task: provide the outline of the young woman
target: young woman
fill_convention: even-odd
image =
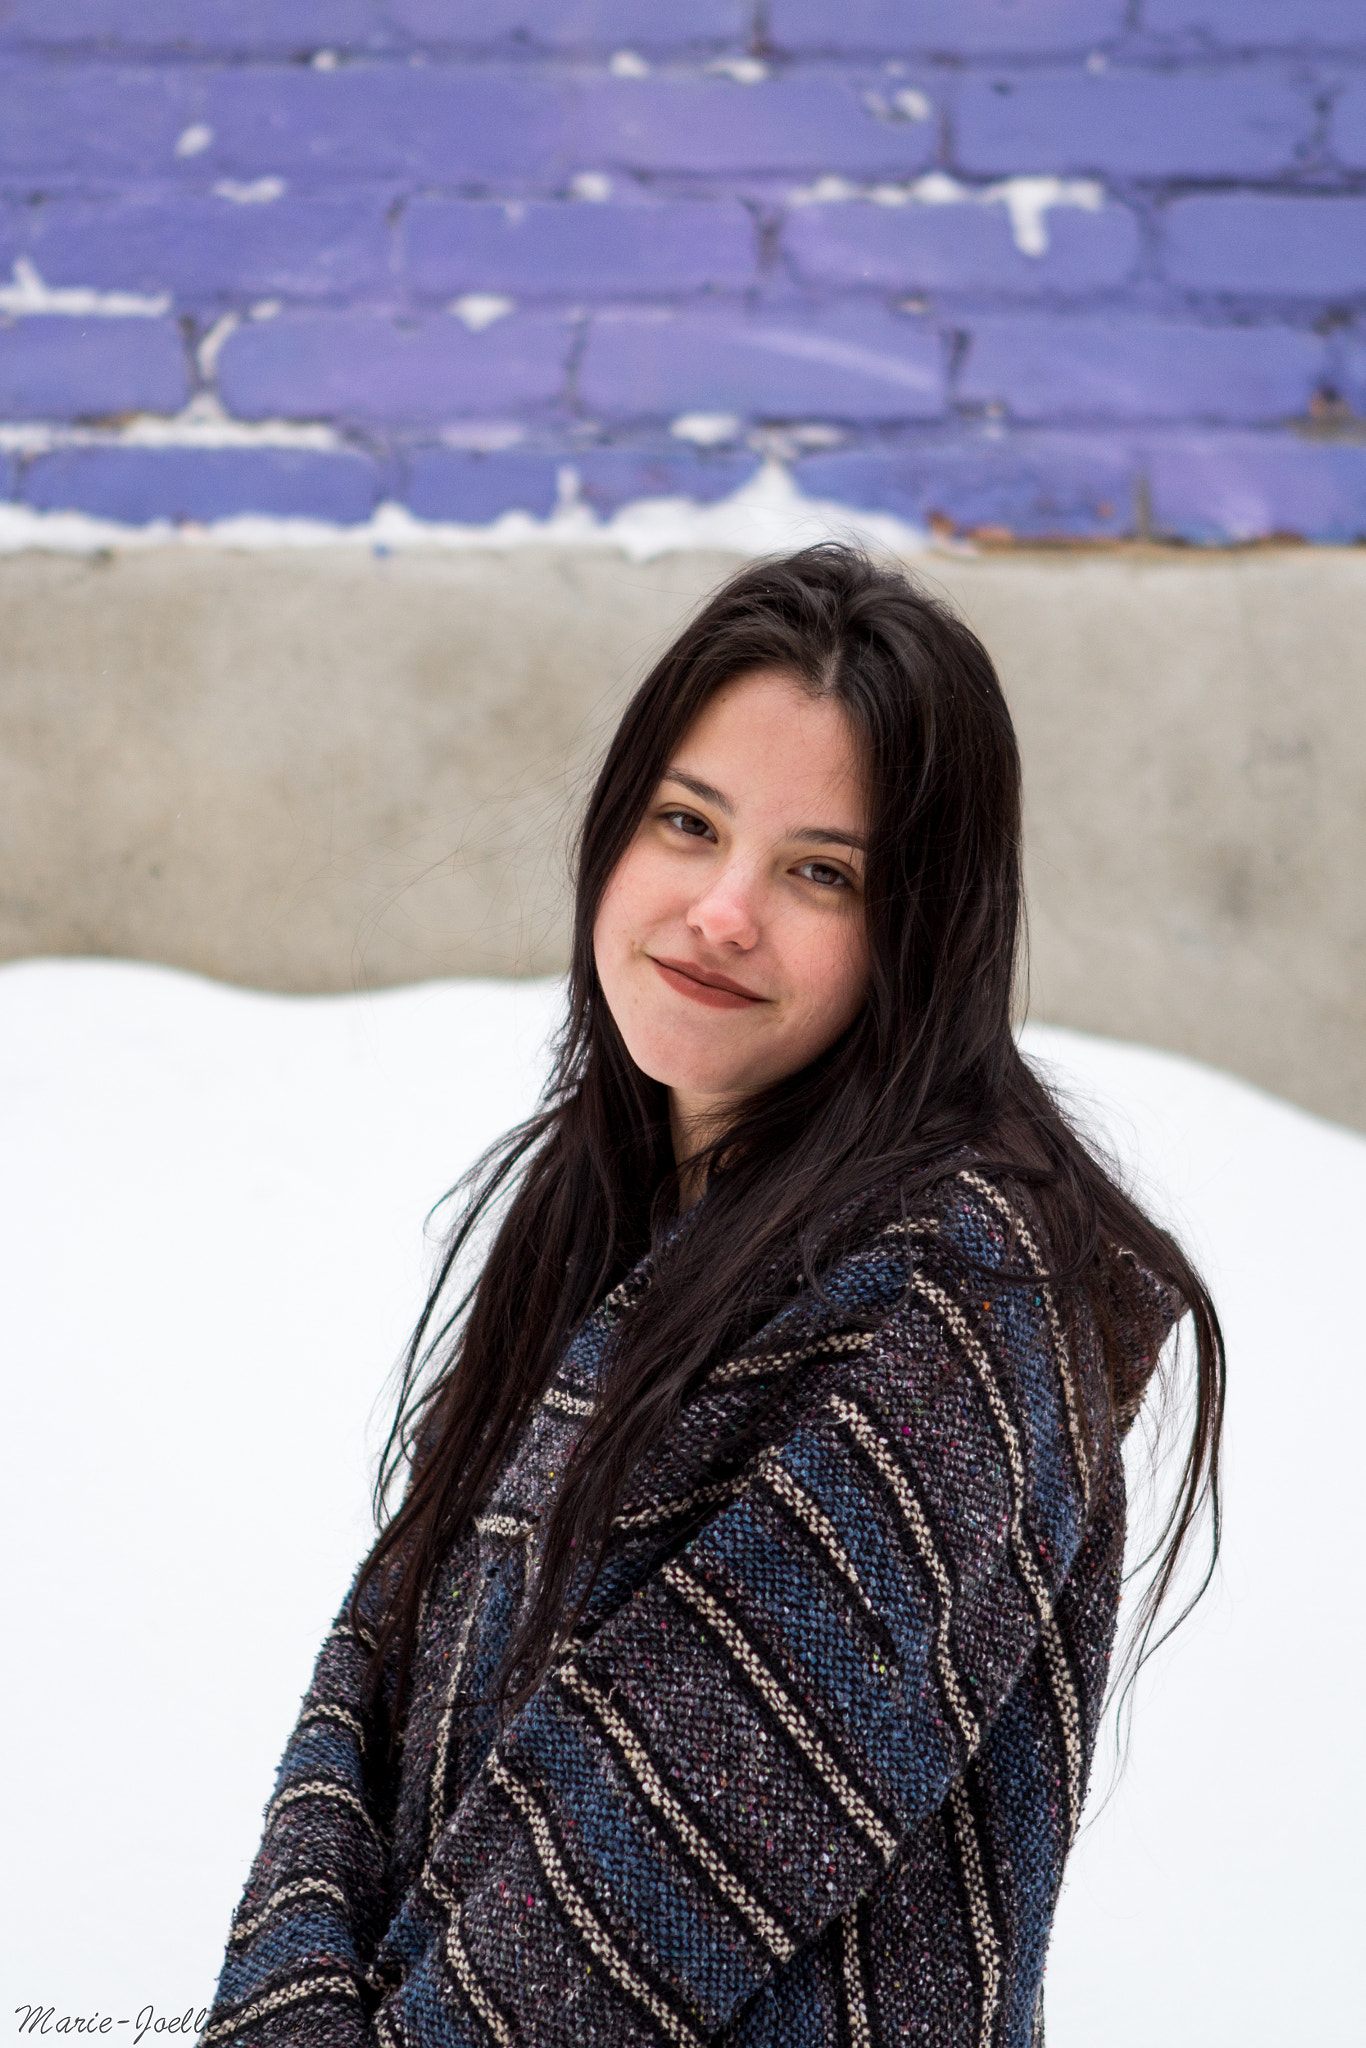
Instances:
[[[903,576],[845,548],[821,547],[738,574],[686,629],[631,702],[608,752],[581,834],[568,1016],[545,1106],[485,1164],[412,1343],[387,1467],[408,1465],[407,1485],[326,1645],[283,1763],[203,2044],[476,2044],[1024,2044],[1040,2040],[1042,1966],[1064,1861],[1080,1816],[1115,1626],[1126,1510],[1119,1448],[1176,1317],[1192,1316],[1198,1372],[1194,1428],[1153,1594],[1160,1599],[1201,1504],[1216,1506],[1223,1356],[1211,1302],[1179,1249],[1106,1177],[1017,1051],[1010,1024],[1020,910],[1019,760],[999,681],[975,636]],[[479,1224],[497,1225],[483,1272],[452,1305]]]

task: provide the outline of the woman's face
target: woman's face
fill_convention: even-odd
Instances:
[[[781,672],[762,669],[718,690],[678,746],[638,829],[606,887],[593,931],[596,963],[603,993],[631,1056],[645,1073],[668,1087],[675,1137],[716,1128],[746,1096],[797,1072],[829,1046],[858,1014],[868,978],[863,882],[868,818],[860,752],[844,713],[832,698],[816,699]]]

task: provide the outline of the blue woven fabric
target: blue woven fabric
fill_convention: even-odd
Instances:
[[[539,1532],[596,1390],[612,1327],[650,1277],[644,1268],[607,1299],[571,1345],[472,1529],[454,1546],[425,1607],[396,1789],[367,1752],[360,1688],[367,1653],[342,1619],[327,1640],[268,1809],[264,1839],[237,1916],[204,2045],[291,2042],[329,2048],[588,2043],[867,2048],[897,2041],[951,2048],[1023,2048],[1041,2038],[1041,1974],[1064,1862],[1080,1816],[1114,1631],[1125,1517],[1117,1434],[1098,1340],[1082,1306],[1066,1314],[1046,1283],[993,1277],[1046,1266],[1047,1250],[1019,1194],[965,1168],[913,1222],[872,1223],[816,1293],[803,1292],[711,1375],[631,1481],[581,1634],[521,1712],[499,1731],[492,1692],[506,1645],[537,1565]],[[1155,1287],[1151,1319],[1122,1338],[1151,1365],[1172,1313]]]

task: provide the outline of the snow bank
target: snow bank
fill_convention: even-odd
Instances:
[[[385,502],[364,522],[348,525],[313,518],[247,513],[201,524],[157,519],[139,527],[75,511],[45,512],[24,505],[0,503],[0,555],[35,550],[77,555],[158,547],[226,547],[246,552],[339,547],[388,553],[415,550],[502,552],[527,546],[610,549],[637,563],[688,550],[729,552],[748,557],[788,551],[829,539],[881,548],[909,559],[930,552],[971,555],[977,551],[970,539],[938,540],[895,516],[805,496],[776,456],[727,497],[705,505],[684,497],[647,497],[632,501],[601,520],[579,494],[579,478],[571,462],[560,470],[563,500],[546,519],[514,509],[481,526],[419,519],[400,503]],[[42,423],[0,424],[0,447],[31,455],[52,447],[117,445],[215,447],[269,446],[327,448],[337,440],[331,428],[304,423],[231,421],[211,402],[196,401],[174,422],[141,416],[118,430],[52,428]],[[689,426],[720,415],[682,415]]]
[[[124,2017],[204,2003],[280,1750],[319,1641],[366,1541],[368,1465],[383,1409],[381,1386],[419,1303],[428,1255],[422,1216],[480,1147],[531,1105],[556,984],[441,983],[367,997],[296,999],[240,992],[153,967],[40,961],[0,969],[0,1074],[7,1138],[0,1211],[11,1676],[5,1702],[12,1852],[0,1900],[7,1952],[3,2001]],[[1055,1029],[1028,1038],[1203,1258],[1227,1323],[1232,1383],[1226,1561],[1218,1589],[1141,1685],[1130,1763],[1073,1854],[1048,1975],[1049,2048],[1265,2044],[1347,2038],[1358,2004],[1349,1958],[1361,1917],[1361,1764],[1350,1726],[1363,1675],[1359,1453],[1366,1413],[1356,1292],[1366,1211],[1366,1142],[1194,1063]]]

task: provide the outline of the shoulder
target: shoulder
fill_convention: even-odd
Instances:
[[[905,1280],[928,1265],[1005,1271],[1015,1268],[1021,1278],[1050,1270],[1053,1263],[1050,1235],[1038,1204],[1021,1178],[988,1166],[969,1155],[957,1155],[934,1174],[911,1181],[890,1181],[870,1188],[837,1219],[833,1238],[838,1247],[835,1268],[880,1263],[900,1270]]]
[[[920,1400],[947,1398],[951,1387],[974,1387],[999,1421],[1014,1415],[1026,1436],[1053,1431],[1069,1439],[1081,1475],[1127,1425],[1182,1305],[1177,1296],[1129,1253],[1100,1245],[1084,1263],[1058,1245],[1049,1218],[1050,1205],[1025,1175],[960,1155],[928,1180],[876,1189],[846,1225],[847,1236],[822,1292],[835,1302],[859,1289],[876,1294],[881,1312],[868,1344],[890,1386],[901,1380]]]
[[[1054,1259],[1043,1217],[1025,1185],[961,1156],[930,1177],[872,1188],[840,1217],[825,1262],[781,1320],[802,1328],[809,1344],[824,1348],[833,1332],[849,1333],[850,1365],[855,1349],[893,1378],[909,1376],[923,1395],[966,1368],[970,1377],[1015,1381],[1074,1376],[1094,1366],[1093,1331],[1053,1281]]]
[[[933,1301],[962,1347],[988,1351],[1010,1377],[1058,1376],[1073,1429],[1089,1438],[1095,1451],[1132,1424],[1165,1344],[1188,1307],[1180,1293],[1131,1250],[1095,1234],[1089,1256],[1079,1257],[1075,1248],[1088,1234],[1064,1213],[1054,1228],[1059,1209],[1028,1175],[970,1158],[956,1161],[927,1193],[907,1239],[906,1284],[908,1298]]]

